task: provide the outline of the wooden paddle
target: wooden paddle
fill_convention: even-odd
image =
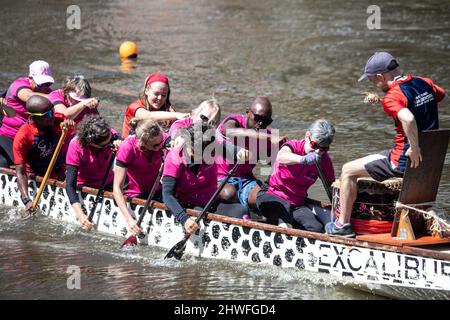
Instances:
[[[332,193],[331,189],[326,180],[320,165],[320,156],[319,158],[315,160],[315,164],[321,181],[322,181],[322,183],[329,199],[330,203],[332,203]]]
[[[146,202],[137,222],[137,226],[140,227],[141,224],[149,206],[151,201],[152,200],[163,171],[164,165],[164,161],[161,165],[156,178],[153,184],[152,188],[146,201]],[[126,239],[120,247],[121,250],[124,246],[133,245],[137,245],[137,237],[134,235],[132,235]],[[150,208],[150,212],[149,212],[152,216],[154,209],[155,208],[151,207]]]
[[[97,193],[94,204],[92,208],[88,217],[88,219],[91,223],[98,204],[103,197],[104,191],[108,176],[115,159],[115,155],[116,153],[117,152],[113,151],[110,157],[108,165],[104,175]]]
[[[201,212],[201,214],[197,217],[195,221],[197,224],[205,217],[212,205],[215,199],[222,190],[240,163],[238,160],[235,165],[234,165],[213,195],[204,208]],[[179,260],[180,260],[185,251],[187,239],[188,240],[192,234],[186,233],[183,239],[173,246],[166,255],[165,259],[169,258],[174,257]]]
[[[59,140],[52,157],[46,172],[37,193],[32,203],[32,205],[30,209],[29,208],[30,215],[36,211],[38,203],[43,192],[45,186],[50,176],[62,146],[64,140],[67,134],[68,130],[66,127],[62,127],[62,133]]]
[[[321,180],[328,197],[329,201],[330,201],[331,205],[333,205],[332,196],[332,192],[330,187],[326,180],[326,179],[323,173],[322,169],[320,165],[320,161],[321,159],[319,155],[319,158],[315,160],[315,163],[320,179]],[[333,221],[334,217],[335,218],[333,209],[330,212],[330,221]]]

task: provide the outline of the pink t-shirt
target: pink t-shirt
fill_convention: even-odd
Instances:
[[[205,206],[214,193],[217,188],[217,171],[216,164],[201,164],[197,175],[190,171],[184,157],[183,146],[179,146],[169,151],[165,160],[164,167],[163,176],[169,176],[176,179],[176,196],[181,203],[190,206]]]
[[[146,193],[150,192],[156,178],[162,162],[163,150],[155,151],[148,154],[143,153],[139,145],[139,141],[135,135],[130,135],[121,144],[117,154],[117,160],[127,165],[127,175],[129,182],[128,189],[123,193],[128,197],[134,197],[141,196]],[[167,133],[163,133],[163,141],[165,141],[168,137]],[[156,190],[161,190],[161,185],[158,181],[158,186]]]
[[[263,149],[260,149],[260,142],[254,138],[250,143],[248,139],[240,139],[240,141],[244,143],[238,143],[237,140],[226,137],[225,132],[224,124],[231,119],[235,120],[238,124],[238,128],[247,128],[247,120],[246,116],[238,114],[233,114],[226,117],[221,123],[217,129],[216,134],[217,141],[221,144],[224,140],[239,147],[249,149],[251,152],[252,157],[249,162],[238,166],[232,177],[237,177],[251,179],[256,179],[253,174],[253,170],[256,165],[258,154]],[[235,162],[231,160],[227,160],[219,154],[216,158],[218,179],[225,178],[233,166]],[[270,143],[267,143],[267,149],[270,153]],[[267,130],[266,133],[270,134],[270,130]]]
[[[29,79],[30,78],[25,77],[15,80],[10,86],[6,94],[6,101],[7,105],[11,106],[16,112],[15,116],[11,118],[5,117],[2,120],[2,125],[0,128],[0,135],[8,138],[13,139],[20,127],[27,121],[28,117],[26,110],[26,102],[22,101],[18,96],[19,90],[26,88],[32,90],[32,88]],[[52,89],[48,88],[48,92],[45,93],[50,93]]]
[[[63,94],[63,89],[59,89],[50,93],[48,97],[49,101],[54,105],[59,104],[63,104],[65,107],[70,108],[71,106]],[[79,123],[86,115],[94,114],[98,114],[98,113],[97,109],[92,109],[88,107],[85,107],[74,119],[75,123]]]
[[[60,89],[53,91],[49,94],[48,98],[51,103],[55,106],[57,104],[62,104],[67,108],[71,107],[68,102],[64,97],[63,93],[63,89]],[[84,116],[91,114],[98,114],[98,113],[97,109],[91,109],[87,107],[74,119],[74,120],[77,125],[81,120],[82,120]],[[72,133],[68,134],[65,139],[63,143],[62,150],[67,150],[68,146],[70,142],[74,137],[77,131],[73,130]]]
[[[66,160],[66,164],[78,167],[77,185],[81,185],[96,188],[100,186],[112,152],[111,148],[107,147],[102,149],[97,149],[89,147],[83,149],[78,139],[76,137],[71,140],[67,153]],[[113,172],[111,167],[106,183],[107,185],[113,182]],[[117,131],[111,130],[112,135]]]
[[[315,164],[307,165],[300,164],[290,165],[279,164],[278,159],[274,165],[272,174],[269,180],[269,188],[267,193],[273,194],[286,201],[290,204],[296,206],[303,206],[307,195],[307,191],[310,186],[314,184],[318,177],[318,172]],[[327,152],[323,152],[321,159],[321,168],[328,183],[332,183],[335,179],[335,176],[332,161]],[[303,140],[291,140],[285,143],[283,146],[289,146],[293,153],[304,156],[305,154],[304,148],[305,142],[304,138]]]
[[[190,117],[186,118],[185,118],[177,120],[172,124],[169,130],[169,134],[173,140],[176,136],[176,135],[180,129],[183,129],[188,127],[193,124],[193,119]]]

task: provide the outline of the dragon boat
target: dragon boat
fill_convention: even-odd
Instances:
[[[374,188],[367,185],[372,184],[384,190],[389,189],[388,205],[394,208],[392,214],[392,229],[390,233],[358,235],[354,238],[344,238],[289,228],[284,228],[256,221],[246,221],[211,213],[201,221],[198,233],[190,237],[186,249],[186,254],[204,258],[222,259],[242,263],[257,263],[326,274],[354,287],[384,295],[401,298],[450,299],[450,238],[447,231],[429,228],[429,223],[417,223],[418,218],[428,208],[424,204],[435,200],[450,134],[450,130],[435,130],[420,135],[420,142],[424,157],[422,166],[416,169],[408,168],[402,181],[395,180],[395,188],[399,189],[399,195],[393,195],[389,182],[380,183],[363,179],[357,183],[361,185],[360,193]],[[146,214],[141,225],[145,234],[145,244],[166,249],[171,248],[184,237],[183,227],[163,204],[152,200],[153,214]],[[66,193],[64,182],[49,179],[40,200],[40,215],[70,223],[77,223]],[[127,237],[127,226],[110,192],[105,192],[97,208],[93,219],[96,231],[123,238]],[[14,207],[21,207],[20,193],[17,187],[14,169],[0,168],[0,203]],[[83,201],[88,210],[93,206],[98,190],[84,187],[81,191]],[[145,199],[131,199],[130,206],[137,216],[141,215]],[[34,196],[43,178],[29,179],[29,193]],[[199,211],[187,210],[188,215],[199,216]],[[338,186],[334,186],[333,198],[338,199]],[[337,210],[338,202],[333,199],[333,210]],[[401,205],[394,206],[392,195],[396,203]],[[435,156],[427,156],[430,151]],[[381,206],[387,205],[382,201]]]

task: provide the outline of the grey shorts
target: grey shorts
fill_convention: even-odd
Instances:
[[[367,156],[363,158],[363,164],[365,168],[371,177],[377,181],[383,181],[390,178],[397,177],[402,177],[403,173],[394,168],[390,161],[390,154],[391,150],[385,150],[378,153]]]

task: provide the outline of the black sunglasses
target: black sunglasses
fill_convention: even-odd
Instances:
[[[42,84],[37,84],[37,87],[40,88],[47,88],[51,87],[52,83],[44,83]]]
[[[201,118],[202,122],[208,122],[209,120],[209,118],[204,115],[200,115],[200,120]]]
[[[96,148],[103,149],[109,147],[114,147],[113,142],[113,137],[112,135],[108,137],[109,138],[96,142],[98,141],[91,141],[91,144],[94,144]]]
[[[271,124],[273,121],[274,120],[270,117],[266,117],[259,115],[256,114],[251,111],[253,115],[254,121],[258,123],[261,123],[267,126]]]
[[[321,151],[328,151],[330,147],[328,146],[330,145],[326,146],[321,146],[316,142],[312,140],[310,140],[310,144],[311,148],[315,150],[319,149]]]

